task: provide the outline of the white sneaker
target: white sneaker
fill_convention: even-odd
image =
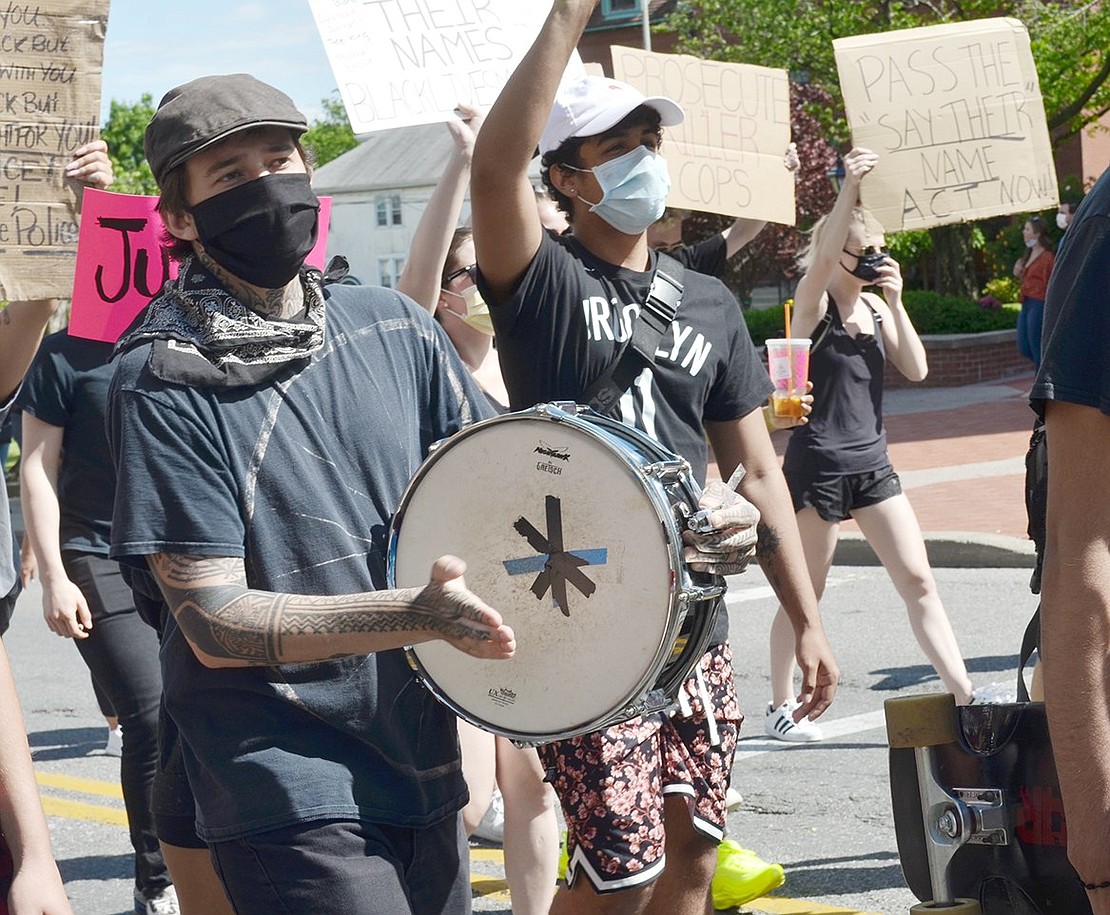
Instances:
[[[764,726],[766,735],[776,739],[789,742],[811,742],[823,739],[823,733],[818,725],[804,717],[796,723],[792,717],[792,713],[799,706],[794,701],[788,700],[777,708],[773,708],[770,704],[765,715]]]
[[[145,897],[136,890],[134,898],[134,912],[138,915],[180,915],[181,911],[174,885],[169,885],[156,896],[152,897]]]
[[[729,786],[726,793],[726,809],[731,810],[738,808],[743,805],[743,796],[734,788]]]
[[[106,744],[103,751],[105,755],[115,757],[122,757],[122,728],[118,725],[113,728],[108,728]]]
[[[474,830],[473,835],[488,842],[502,844],[504,837],[504,803],[502,793],[496,787],[492,795],[490,804],[482,819]]]

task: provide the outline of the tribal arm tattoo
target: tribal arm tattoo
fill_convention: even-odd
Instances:
[[[489,615],[477,599],[462,589],[450,591],[434,582],[424,588],[397,589],[332,596],[299,595],[249,589],[242,559],[164,553],[148,556],[148,562],[175,620],[202,663],[211,667],[267,666],[325,660],[397,648],[441,637],[476,655],[480,643],[490,640]]]

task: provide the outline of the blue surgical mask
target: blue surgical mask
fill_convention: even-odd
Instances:
[[[670,182],[666,162],[661,156],[644,146],[639,146],[634,150],[591,169],[603,192],[602,200],[595,204],[582,198],[597,215],[619,231],[631,235],[640,235],[663,215]]]

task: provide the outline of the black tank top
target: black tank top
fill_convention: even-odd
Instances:
[[[794,467],[807,467],[811,472],[846,474],[865,473],[879,470],[889,462],[882,416],[883,373],[885,358],[881,329],[882,316],[868,303],[874,322],[874,333],[852,337],[845,328],[835,302],[830,294],[825,319],[812,336],[819,340],[810,354],[810,375],[813,385],[814,405],[807,424],[795,427],[787,447],[786,460]]]

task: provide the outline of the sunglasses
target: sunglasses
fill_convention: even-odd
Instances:
[[[472,264],[453,271],[444,278],[444,286],[465,275],[469,278],[472,283],[477,284],[477,279],[478,269],[476,264]]]

